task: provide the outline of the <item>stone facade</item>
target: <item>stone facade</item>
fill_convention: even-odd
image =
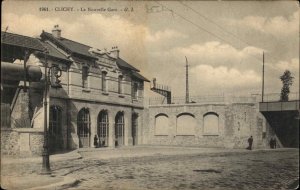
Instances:
[[[95,146],[103,147],[130,146],[143,143],[143,130],[144,116],[143,112],[144,108],[144,81],[149,81],[139,74],[139,70],[129,64],[119,57],[119,50],[115,47],[108,51],[106,49],[102,51],[64,38],[53,34],[43,32],[41,35],[41,42],[50,52],[46,55],[43,53],[35,53],[30,56],[27,62],[28,65],[35,65],[40,67],[43,74],[43,82],[27,82],[30,87],[28,91],[17,90],[12,105],[12,117],[11,131],[3,132],[5,144],[3,153],[21,155],[25,155],[27,150],[29,155],[39,154],[43,144],[43,139],[40,134],[43,132],[45,115],[44,110],[44,92],[45,64],[48,68],[57,67],[61,70],[59,79],[61,88],[53,87],[57,80],[54,76],[54,70],[49,70],[48,74],[53,73],[49,80],[51,84],[47,96],[47,119],[49,135],[49,146],[50,151],[58,151],[76,149],[82,147],[94,147],[94,136],[97,135],[99,140],[101,135],[103,140]],[[17,60],[14,64],[23,64],[22,61]],[[105,112],[106,116],[103,120],[101,113]],[[27,142],[19,146],[21,141]],[[9,151],[10,146],[16,147]],[[23,85],[23,80],[19,85]]]

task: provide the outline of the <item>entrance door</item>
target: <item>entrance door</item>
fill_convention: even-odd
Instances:
[[[118,112],[115,119],[115,146],[122,146],[124,143],[124,116],[123,112]]]
[[[78,114],[77,121],[77,125],[78,129],[77,129],[79,140],[79,146],[80,148],[85,147],[89,147],[90,145],[90,118],[89,111],[87,108],[82,108]]]
[[[99,114],[98,117],[98,123],[97,134],[99,139],[98,144],[99,147],[103,147],[108,146],[108,138],[109,126],[108,115],[107,111],[102,110]]]
[[[133,145],[136,145],[137,143],[137,136],[138,120],[138,115],[135,113],[133,113],[132,118],[132,133]]]
[[[60,107],[56,106],[52,106],[50,107],[49,120],[49,128],[48,132],[49,136],[49,148],[50,152],[54,152],[62,150],[63,141],[62,136],[62,110]]]

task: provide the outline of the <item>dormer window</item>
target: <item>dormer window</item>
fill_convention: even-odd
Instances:
[[[107,90],[107,82],[106,78],[107,76],[107,72],[103,71],[102,74],[102,91],[106,92]]]
[[[82,69],[82,87],[84,88],[88,88],[88,67],[87,66],[83,66]]]

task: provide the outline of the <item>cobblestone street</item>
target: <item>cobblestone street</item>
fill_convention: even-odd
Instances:
[[[61,176],[68,176],[76,179],[80,182],[72,189],[141,189],[242,189],[285,189],[294,182],[298,178],[299,166],[299,156],[298,149],[278,149],[276,150],[268,150],[225,152],[198,153],[188,154],[166,155],[156,153],[151,156],[147,156],[106,159],[101,158],[102,154],[110,153],[110,151],[102,151],[82,152],[83,158],[71,161],[66,161],[52,162],[51,167],[54,175]],[[40,164],[35,163],[33,164],[13,165],[2,167],[2,175],[32,175],[40,170]],[[139,153],[133,149],[123,150],[123,152]],[[181,148],[175,151],[185,150]],[[15,173],[7,172],[14,170]]]

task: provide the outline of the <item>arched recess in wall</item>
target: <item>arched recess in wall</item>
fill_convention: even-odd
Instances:
[[[219,115],[217,113],[213,112],[209,112],[203,115],[203,117],[204,124],[203,129],[203,134],[206,135],[219,135]]]
[[[176,130],[177,135],[195,135],[196,120],[194,115],[190,113],[180,113],[182,114],[177,115],[177,128],[176,126],[177,132]]]
[[[168,115],[164,114],[165,113],[160,113],[155,116],[155,135],[168,135],[169,131],[169,119]]]

